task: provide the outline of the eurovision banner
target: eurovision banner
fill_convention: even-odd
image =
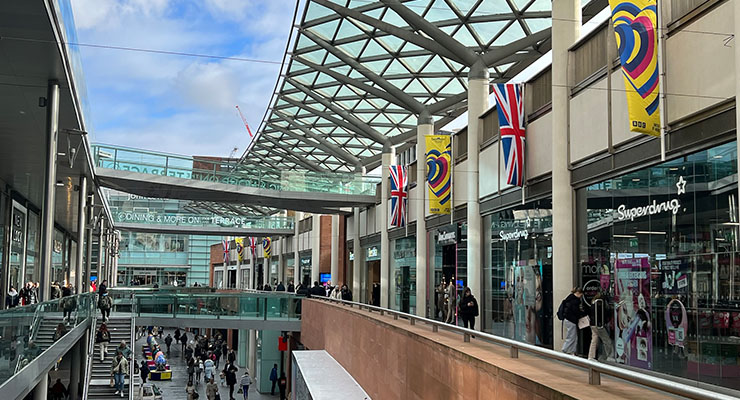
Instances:
[[[262,244],[263,246],[263,253],[264,258],[269,258],[271,255],[271,238],[269,237],[265,237]]]
[[[650,279],[651,270],[648,258],[637,258],[617,259],[615,273],[615,322],[615,345],[617,357],[617,362],[635,367],[652,369],[652,325],[650,321],[651,312]]]
[[[244,238],[235,238],[236,249],[238,257],[239,262],[243,262],[245,258],[244,255]]]
[[[658,37],[657,30],[656,0],[609,0],[612,12],[612,23],[614,28],[625,85],[631,131],[660,137],[661,129],[659,110],[659,79],[657,50],[658,46],[657,41]]]
[[[426,135],[426,148],[427,180],[429,191],[429,211],[433,214],[449,214],[451,209],[451,138],[447,135]]]

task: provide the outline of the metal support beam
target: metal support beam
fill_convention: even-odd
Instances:
[[[420,111],[423,105],[404,92],[404,91],[387,81],[344,53],[333,45],[330,44],[315,34],[307,30],[302,30],[302,34],[313,41],[346,64],[389,93],[396,98],[402,101],[406,104],[405,108],[412,111]]]
[[[52,252],[53,246],[54,224],[57,160],[57,151],[59,108],[59,81],[50,81],[48,85],[46,104],[46,166],[44,180],[44,196],[42,208],[41,233],[40,285],[41,285],[40,301],[46,301],[50,299]]]
[[[381,135],[373,130],[374,134],[372,135],[354,125],[348,121],[315,109],[295,100],[286,97],[281,99],[292,105],[305,110],[315,115],[323,118],[345,129],[358,135],[372,140],[377,143],[384,144],[390,140],[383,135]]]
[[[480,57],[473,51],[436,26],[408,8],[397,0],[381,0],[382,3],[388,6],[410,25],[413,28],[421,31],[428,35],[434,42],[455,54],[462,60],[464,65],[472,66]]]
[[[360,159],[351,154],[325,139],[321,136],[311,131],[309,127],[298,122],[286,114],[279,112],[275,112],[275,114],[285,121],[299,129],[305,136],[299,135],[287,129],[270,122],[268,125],[275,129],[284,133],[296,139],[312,144],[312,142],[306,140],[306,137],[310,138],[318,142],[317,147],[347,162],[353,166],[361,165]]]
[[[84,261],[85,247],[84,245],[86,236],[86,224],[87,220],[86,213],[87,210],[86,203],[88,197],[87,192],[87,176],[81,175],[79,182],[78,202],[77,247],[77,261],[74,287],[75,285],[75,293],[83,293],[85,288]]]
[[[345,110],[339,107],[335,104],[295,80],[289,78],[287,81],[292,85],[308,96],[327,108],[348,122],[366,133],[372,139],[379,143],[388,143],[389,139],[385,136],[381,134],[369,125]]]
[[[285,151],[287,155],[291,157],[299,164],[310,170],[317,172],[324,172],[325,170],[320,167],[312,162],[304,159],[295,155],[292,151],[288,149],[283,146],[276,140],[267,135],[261,135],[261,137],[270,142],[275,146]]]
[[[481,57],[485,65],[489,67],[497,65],[502,61],[522,50],[535,45],[544,40],[550,38],[551,34],[551,28],[546,28],[536,33],[526,36],[525,37],[493,50],[487,52]]]
[[[402,100],[397,98],[385,90],[381,90],[376,87],[369,85],[355,79],[351,78],[347,75],[327,67],[313,63],[303,56],[295,56],[293,60],[305,65],[311,69],[328,75],[342,83],[353,86],[367,93],[397,105],[405,109],[409,109],[409,105],[420,104],[411,96]],[[294,76],[288,73],[288,77],[292,78]]]
[[[465,57],[441,45],[434,40],[426,38],[411,31],[373,18],[359,11],[343,7],[333,2],[326,0],[312,0],[312,1],[332,10],[344,17],[350,17],[375,28],[425,49],[455,61],[461,64],[467,64]]]
[[[453,108],[459,107],[461,104],[466,103],[468,94],[467,92],[464,92],[445,99],[430,105],[426,106],[426,111],[432,115],[436,115],[441,113],[445,113],[449,110]]]

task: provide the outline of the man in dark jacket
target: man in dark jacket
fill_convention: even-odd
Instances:
[[[230,363],[225,366],[224,372],[225,378],[226,383],[229,388],[229,396],[230,400],[234,400],[233,394],[234,390],[234,387],[237,382],[237,378],[236,373],[238,371],[237,367],[233,364]]]
[[[280,282],[279,282],[276,288],[276,291],[283,291],[283,293],[286,289],[282,281]]]
[[[313,297],[314,296],[326,297],[326,290],[322,287],[320,286],[318,281],[314,281],[314,286],[311,288],[310,293]]]
[[[563,301],[561,305],[562,308],[563,324],[566,329],[566,336],[563,344],[562,351],[568,354],[575,354],[577,347],[577,341],[578,323],[579,319],[589,314],[588,313],[587,307],[582,299],[583,293],[582,289],[580,287],[576,287]]]
[[[475,329],[475,317],[479,315],[479,309],[477,301],[474,296],[473,296],[469,287],[465,287],[459,306],[459,314],[464,324],[465,328]]]

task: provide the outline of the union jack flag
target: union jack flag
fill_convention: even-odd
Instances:
[[[224,262],[224,264],[227,264],[229,261],[229,241],[225,239],[223,239],[222,242]]]
[[[406,218],[408,195],[407,189],[408,185],[408,176],[407,167],[399,165],[393,165],[389,167],[390,169],[391,197],[390,224],[391,226],[402,227],[406,225]]]
[[[525,134],[524,117],[523,84],[519,83],[493,84],[494,91],[498,107],[501,143],[505,162],[506,183],[512,185],[519,186],[523,186],[524,178]]]
[[[251,250],[252,256],[255,260],[257,258],[256,251],[257,242],[257,238],[253,237],[250,237],[249,240],[249,245]]]

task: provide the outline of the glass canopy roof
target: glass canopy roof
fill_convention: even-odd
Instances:
[[[242,159],[246,157],[283,168],[340,171],[353,171],[377,158],[384,145],[393,146],[415,140],[416,119],[423,110],[430,113],[438,129],[465,112],[468,70],[476,63],[488,69],[492,81],[508,81],[550,49],[551,0],[307,0],[292,48],[289,52],[272,104],[259,128],[260,135]]]

